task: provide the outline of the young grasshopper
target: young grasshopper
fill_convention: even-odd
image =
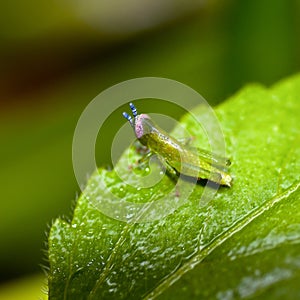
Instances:
[[[145,146],[150,150],[150,154],[155,153],[162,158],[168,169],[189,177],[197,178],[197,180],[203,179],[207,179],[212,182],[230,187],[232,179],[230,175],[225,171],[230,164],[230,161],[225,158],[213,155],[208,151],[201,149],[189,147],[170,136],[163,130],[156,125],[147,114],[138,114],[134,104],[129,103],[133,116],[133,118],[124,111],[123,115],[129,122],[133,129],[137,138],[141,144]]]

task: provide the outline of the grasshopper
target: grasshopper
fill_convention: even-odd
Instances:
[[[202,179],[206,179],[217,184],[231,187],[232,177],[227,172],[227,167],[231,164],[230,160],[220,156],[213,155],[208,151],[198,148],[190,147],[174,138],[170,136],[162,129],[155,124],[147,114],[138,114],[134,105],[131,102],[129,105],[132,112],[133,118],[127,113],[123,111],[123,115],[127,121],[128,120],[133,129],[136,136],[140,143],[145,146],[150,150],[149,154],[156,154],[162,159],[168,170],[175,171],[176,173],[195,178],[198,180]]]

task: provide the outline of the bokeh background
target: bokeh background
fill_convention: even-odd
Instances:
[[[11,282],[41,273],[40,264],[46,264],[43,259],[47,231],[53,219],[61,215],[71,216],[71,207],[79,192],[72,168],[72,137],[76,123],[83,109],[99,92],[116,83],[133,78],[147,76],[167,77],[185,83],[203,95],[210,104],[217,105],[247,83],[258,82],[268,86],[285,77],[300,71],[300,0],[193,0],[189,1],[171,0],[125,0],[119,1],[97,0],[39,0],[16,1],[0,1],[0,175],[1,188],[0,229],[0,292],[19,288]],[[107,145],[98,145],[98,165],[110,165],[110,137],[125,120],[119,115],[112,117],[109,123],[103,130],[103,139],[107,138]],[[23,291],[27,281],[22,279]]]

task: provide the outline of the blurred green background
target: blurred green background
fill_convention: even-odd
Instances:
[[[0,122],[0,171],[1,193],[0,228],[0,290],[7,289],[8,281],[41,272],[40,264],[44,264],[42,250],[45,249],[46,233],[52,220],[61,215],[71,216],[71,207],[79,190],[72,170],[72,137],[76,123],[83,109],[97,94],[113,84],[133,78],[147,76],[167,77],[185,83],[203,95],[210,104],[217,105],[248,82],[258,82],[269,85],[300,70],[300,0],[237,0],[187,1],[171,0],[165,1],[153,0],[95,1],[91,0],[83,1],[62,0],[58,1],[35,0],[21,1],[0,2],[0,99],[1,103]],[[112,134],[126,121],[118,114],[112,116],[110,124],[103,129],[103,137],[110,141]],[[105,166],[110,163],[110,142],[98,149],[98,164]]]

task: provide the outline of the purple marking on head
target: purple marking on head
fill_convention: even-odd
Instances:
[[[137,116],[135,120],[135,133],[138,139],[140,139],[144,134],[144,128],[142,123],[144,119],[150,119],[150,117],[146,114],[141,114]]]

